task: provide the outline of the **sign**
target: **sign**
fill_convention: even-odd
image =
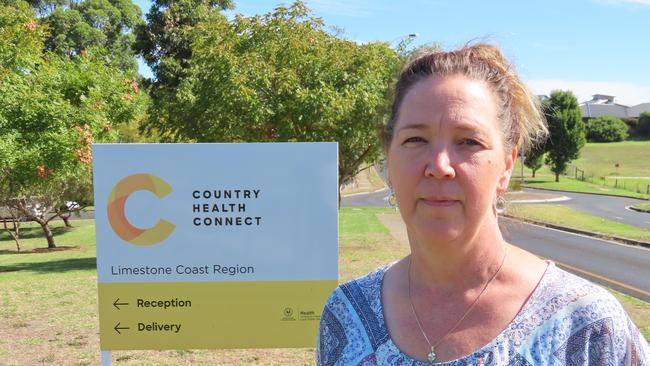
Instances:
[[[314,347],[322,308],[328,296],[338,283],[338,222],[337,145],[333,143],[257,143],[249,144],[101,144],[93,146],[100,336],[101,350],[150,349],[303,347]]]

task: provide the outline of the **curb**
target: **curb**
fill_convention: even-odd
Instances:
[[[369,194],[379,192],[387,189],[387,187],[383,187],[372,191],[367,191],[352,193],[343,195],[342,193],[341,198],[355,196],[365,194]]]
[[[572,199],[566,196],[562,196],[560,197],[548,199],[533,199],[525,200],[527,199],[521,200],[508,200],[507,203],[510,204],[517,204],[538,203],[549,203],[562,202],[567,201]]]
[[[646,213],[650,213],[650,210],[648,210],[636,208],[632,206],[626,206],[626,209],[632,210],[637,212]]]
[[[650,201],[650,199],[635,197],[617,195],[604,193],[586,192],[568,191],[564,190],[560,190],[545,188],[531,187],[524,184],[524,185],[521,186],[528,189],[539,190],[555,192],[563,192],[574,193],[585,194],[603,196],[622,198],[636,199],[646,201]]]
[[[540,226],[551,228],[559,230],[587,236],[615,241],[620,243],[629,245],[638,246],[650,249],[650,242],[646,242],[625,238],[595,233],[572,228],[562,226],[553,224],[546,223],[534,220],[520,218],[510,215],[504,213],[500,215],[500,216],[519,221],[534,224]]]

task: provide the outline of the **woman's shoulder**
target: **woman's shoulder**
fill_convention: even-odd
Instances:
[[[582,360],[597,364],[597,359],[602,360],[642,359],[648,362],[648,346],[640,333],[616,298],[608,291],[602,287],[557,267],[551,263],[538,289],[531,298],[530,303],[514,323],[512,339],[521,345],[528,343],[532,359],[541,360],[552,354],[558,360],[569,362],[568,358]],[[592,353],[595,348],[602,351],[598,354]]]
[[[627,314],[617,299],[606,289],[583,278],[557,267],[554,263],[550,263],[547,272],[544,276],[538,290],[531,299],[532,304],[528,308],[529,316],[540,321],[553,318],[553,324],[564,324],[573,330],[597,323],[600,321],[607,322],[611,319],[618,322],[629,319]]]
[[[383,280],[385,273],[392,264],[388,264],[377,268],[365,275],[353,279],[339,285],[333,292],[328,300],[328,304],[334,300],[339,299],[344,299],[348,301],[358,302],[361,301],[373,303],[380,299],[380,293]]]
[[[600,313],[604,315],[625,315],[625,312],[619,302],[612,294],[604,288],[594,283],[560,268],[551,262],[547,271],[540,285],[540,293],[536,295],[537,305],[556,310],[575,311],[582,308],[591,308],[596,307],[600,309]]]
[[[360,364],[366,357],[371,357],[376,349],[388,339],[388,334],[385,327],[381,307],[381,287],[384,275],[390,264],[378,268],[367,274],[342,284],[335,289],[327,301],[322,314],[321,319],[317,349],[318,364]]]

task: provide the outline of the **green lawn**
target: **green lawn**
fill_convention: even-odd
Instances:
[[[650,199],[650,194],[641,193],[605,185],[593,183],[590,181],[585,181],[577,180],[571,177],[565,176],[560,176],[560,182],[555,182],[555,176],[538,174],[534,179],[530,177],[526,178],[524,186],[528,187],[562,191],[567,191],[587,193],[602,194],[617,196],[630,197],[644,199]],[[515,182],[518,180],[512,180]]]
[[[601,193],[639,198],[650,199],[650,145],[650,141],[629,141],[614,143],[587,143],[581,151],[580,158],[570,163],[566,176],[560,176],[560,183],[554,183],[554,175],[545,165],[538,171],[536,178],[531,178],[532,171],[524,166],[524,178],[531,187],[592,193]],[[521,176],[521,165],[518,159],[513,175],[515,179]],[[576,178],[576,167],[580,170],[577,175],[587,180],[583,184],[577,180],[570,181],[569,177]]]
[[[630,141],[610,143],[589,143],[582,149],[580,158],[571,164],[585,170],[585,175],[600,177],[603,176],[620,176],[643,177],[650,177],[650,140],[646,141]],[[616,163],[620,164],[618,168],[614,167]]]
[[[558,225],[596,233],[606,237],[620,237],[650,242],[650,231],[633,226],[620,223],[595,216],[557,204],[510,204],[507,209],[506,214],[519,218]]]
[[[641,203],[643,204],[639,204],[632,206],[635,208],[639,210],[645,211],[646,212],[650,212],[650,203]]]

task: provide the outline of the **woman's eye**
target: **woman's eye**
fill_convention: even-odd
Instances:
[[[404,140],[403,144],[414,144],[426,142],[426,141],[424,138],[415,136],[416,137],[410,137]]]
[[[462,145],[471,146],[477,146],[481,144],[476,140],[472,139],[467,138],[469,139],[462,139],[461,142]]]

